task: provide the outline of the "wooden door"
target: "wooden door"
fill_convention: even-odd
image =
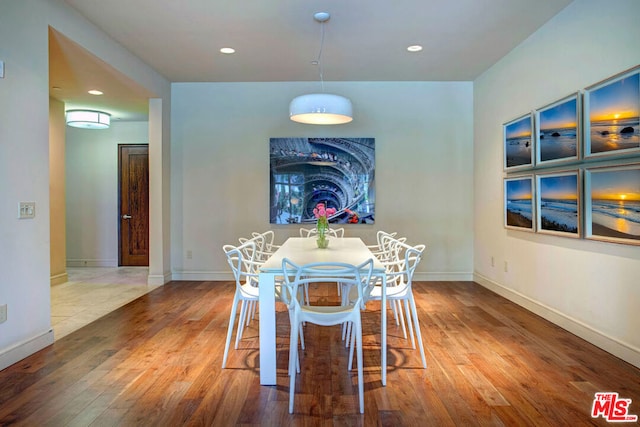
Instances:
[[[136,145],[120,144],[119,149],[119,261],[119,266],[148,266],[149,262],[149,182],[148,159],[148,145]]]

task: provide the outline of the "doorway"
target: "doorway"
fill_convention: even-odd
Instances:
[[[118,266],[149,266],[149,176],[148,145],[118,144],[118,172],[119,240]]]

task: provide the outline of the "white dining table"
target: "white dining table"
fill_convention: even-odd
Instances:
[[[286,240],[283,245],[274,252],[261,268],[259,275],[259,331],[260,385],[276,385],[276,322],[275,299],[275,277],[283,275],[282,260],[286,258],[299,265],[317,262],[338,262],[358,265],[370,259],[374,259],[373,272],[373,277],[380,279],[382,283],[381,310],[381,376],[382,384],[386,386],[387,356],[386,318],[386,280],[385,267],[374,255],[360,238],[331,238],[328,248],[322,249],[317,247],[315,238],[292,237]]]

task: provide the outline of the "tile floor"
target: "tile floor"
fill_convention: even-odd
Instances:
[[[85,267],[81,268],[67,268],[69,279],[67,283],[51,286],[51,317],[55,341],[105,315],[110,312],[149,292],[158,286],[147,286],[148,267],[134,267],[100,268]]]

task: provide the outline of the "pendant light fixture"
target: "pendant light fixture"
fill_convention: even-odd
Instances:
[[[351,101],[347,98],[339,95],[324,93],[322,54],[324,43],[324,25],[330,19],[330,14],[326,12],[319,12],[314,15],[314,19],[321,24],[321,38],[320,49],[317,60],[319,71],[322,93],[315,93],[298,96],[292,100],[289,107],[291,120],[300,123],[322,125],[328,125],[350,123],[353,119],[352,106]]]
[[[91,110],[68,110],[66,113],[66,122],[68,126],[87,129],[107,129],[110,125],[110,114],[104,112]]]

